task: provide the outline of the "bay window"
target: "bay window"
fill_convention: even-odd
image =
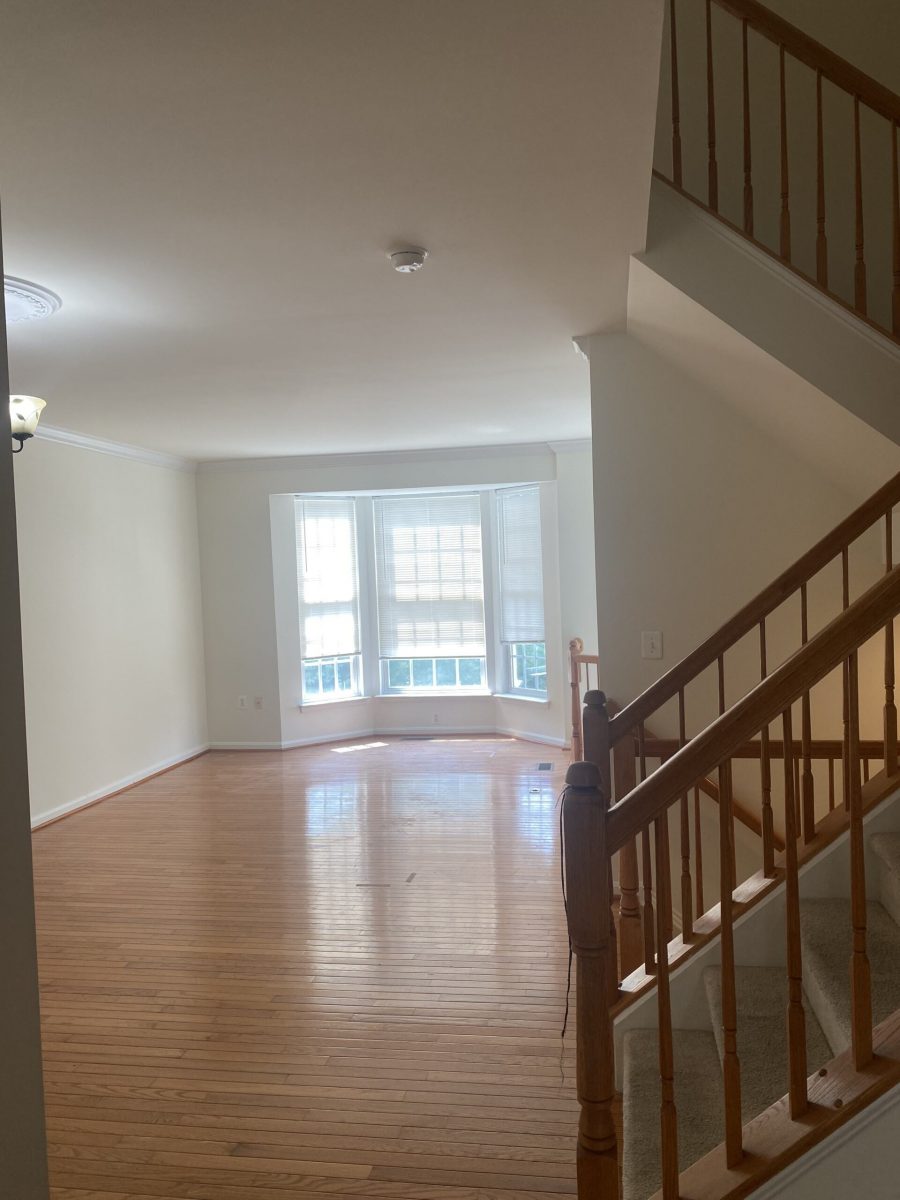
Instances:
[[[296,563],[299,604],[301,693],[303,705],[375,695],[460,695],[498,692],[541,701],[547,698],[547,659],[544,627],[540,484],[476,491],[395,492],[385,495],[294,496]]]

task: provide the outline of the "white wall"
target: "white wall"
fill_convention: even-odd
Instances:
[[[27,728],[32,815],[35,823],[116,789],[205,748],[207,742],[195,480],[194,474],[38,437],[16,458],[15,471],[22,606]]]
[[[768,436],[733,403],[631,334],[608,334],[590,338],[592,389],[597,592],[602,688],[620,704],[627,703],[690,652],[859,504],[782,441]],[[865,737],[879,737],[883,684],[883,643],[874,640],[860,657],[861,726]],[[757,641],[747,637],[726,658],[726,701],[731,704],[759,680]],[[709,670],[686,691],[688,737],[702,730],[718,714],[715,670]],[[838,676],[813,691],[813,735],[838,737],[843,729]],[[795,603],[767,621],[770,670],[799,646],[799,607]],[[811,633],[816,631],[841,610],[840,575],[826,570],[809,591]],[[856,596],[883,571],[877,544],[864,544],[851,557],[852,596]],[[758,764],[735,765],[735,797],[746,808],[760,812],[761,796]],[[641,631],[661,630],[665,657],[658,661],[640,658]],[[667,737],[677,733],[677,710],[673,702],[649,722],[650,729]],[[845,452],[861,456],[874,433],[859,421],[856,440],[845,430]],[[705,895],[718,893],[717,869],[710,856],[704,856]],[[776,831],[783,827],[779,770],[774,770],[773,797]],[[827,808],[825,769],[817,771],[817,815]]]
[[[567,735],[568,692],[565,677],[565,646],[574,622],[592,627],[575,629],[590,644],[594,625],[592,534],[584,515],[590,513],[590,452],[588,444],[571,445],[558,457],[548,445],[539,445],[472,450],[347,456],[208,464],[198,474],[198,491],[210,733],[212,744],[239,746],[280,746],[375,732],[507,732],[561,743]],[[544,507],[546,606],[550,676],[549,704],[485,697],[385,697],[300,708],[295,586],[289,562],[292,553],[280,498],[298,492],[359,491],[446,486],[485,486],[557,479],[557,461],[561,480],[556,513],[551,500]],[[239,695],[251,697],[250,709],[238,708]],[[252,707],[254,697],[260,697],[262,708]]]

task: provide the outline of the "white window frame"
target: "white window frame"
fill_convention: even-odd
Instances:
[[[516,485],[494,488],[491,493],[491,529],[496,551],[492,555],[493,587],[493,605],[495,609],[495,644],[497,655],[497,676],[503,683],[497,694],[544,703],[549,701],[550,689],[546,619],[547,612],[546,599],[547,592],[545,536],[545,491],[543,483],[517,485],[523,487],[535,487],[538,493],[539,519],[541,546],[542,598],[545,628],[543,642],[506,642],[502,640],[500,615],[502,600],[501,568],[500,559],[501,550],[499,493],[515,489]],[[527,644],[543,645],[545,658],[545,687],[541,690],[516,685],[513,659],[515,646]]]
[[[357,640],[359,648],[355,653],[334,654],[316,657],[304,657],[303,652],[303,637],[300,638],[300,664],[299,677],[300,707],[314,707],[357,700],[364,698],[363,653],[362,623],[364,619],[360,554],[359,497],[324,493],[298,493],[293,498],[296,505],[296,499],[321,500],[346,499],[352,503],[354,516],[357,594],[356,603]],[[322,679],[322,667],[330,664],[349,659],[351,667],[352,690],[315,694],[306,692],[305,681],[306,667],[317,666],[320,683]],[[294,533],[296,576],[298,583],[298,608],[299,622],[303,622],[305,605],[299,588],[300,566],[298,557],[299,549]]]
[[[463,655],[441,659],[435,656],[423,655],[400,656],[379,659],[381,674],[381,695],[428,696],[487,695],[491,694],[487,682],[487,654],[483,656],[473,655]],[[434,663],[433,673],[436,677],[438,661],[456,662],[457,679],[459,677],[460,663],[466,660],[475,660],[484,664],[482,670],[482,681],[476,685],[455,684],[457,685],[437,684],[430,686],[419,686],[412,684],[405,686],[391,686],[389,682],[389,670],[391,662],[406,661],[410,662],[410,674],[412,679],[414,661],[430,661]]]

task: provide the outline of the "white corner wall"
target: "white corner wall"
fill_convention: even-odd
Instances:
[[[467,450],[219,463],[202,466],[197,476],[210,737],[212,745],[234,747],[283,747],[377,733],[443,732],[508,733],[560,745],[566,740],[569,696],[566,659],[568,639],[578,633],[589,647],[596,639],[591,511],[591,459],[589,443],[573,443],[555,451],[545,444]],[[533,481],[557,483],[558,496],[545,505],[545,601],[548,631],[549,703],[487,697],[382,697],[300,708],[296,581],[286,563],[292,550],[284,543],[288,523],[279,512],[279,498],[302,492],[352,491],[365,492],[402,488],[483,487]],[[241,695],[249,697],[248,709],[237,707]]]
[[[629,701],[685,656],[860,503],[792,450],[788,443],[768,436],[732,404],[724,392],[713,389],[631,334],[608,334],[590,338],[599,631],[605,686],[620,704]],[[758,654],[750,640],[730,655],[726,676],[730,702],[758,681]],[[838,613],[841,593],[828,574],[810,594],[810,621],[813,632]],[[770,623],[770,668],[796,648],[796,617],[787,611]],[[877,541],[863,544],[851,560],[852,596],[881,573]],[[689,708],[689,734],[716,716],[714,687]],[[860,420],[844,439],[846,455],[865,456],[873,432]],[[641,630],[662,630],[664,658],[656,662],[640,659]]]
[[[195,482],[194,473],[38,437],[15,460],[15,473],[29,769],[33,823],[38,824],[202,751],[207,745],[205,685]]]

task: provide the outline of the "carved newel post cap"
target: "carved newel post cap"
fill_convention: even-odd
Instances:
[[[575,762],[568,767],[565,780],[567,787],[587,789],[599,789],[601,777],[598,765],[588,762]]]
[[[587,707],[594,708],[605,708],[606,704],[606,697],[604,692],[597,690],[588,690],[584,695],[583,702]]]

